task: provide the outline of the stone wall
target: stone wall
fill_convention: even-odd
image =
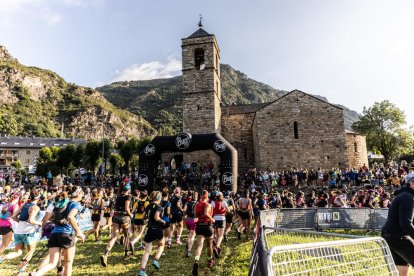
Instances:
[[[237,150],[239,171],[243,172],[250,168],[256,167],[252,127],[254,118],[257,110],[266,105],[264,104],[252,104],[250,105],[235,105],[222,107],[221,126],[221,135]]]
[[[256,163],[259,169],[265,169],[267,168],[281,170],[291,167],[303,168],[316,167],[330,168],[339,166],[340,168],[348,167],[349,163],[347,156],[347,151],[344,127],[344,117],[342,109],[298,90],[295,90],[290,93],[280,98],[272,103],[257,111],[253,131],[255,138]],[[298,136],[296,139],[294,129],[295,121],[297,125],[297,132]]]
[[[351,132],[347,132],[346,134],[346,138],[347,150],[349,161],[349,167],[352,168],[356,168],[360,167],[364,165],[368,165],[368,160],[367,151],[366,140],[365,136],[360,135],[356,133]]]
[[[252,129],[253,119],[256,113],[234,114],[227,114],[223,111],[222,118],[222,136],[237,150],[238,154],[238,167],[240,172],[244,172],[249,168],[255,167],[254,151],[253,142]]]
[[[219,51],[215,37],[209,36],[183,39],[182,44],[183,90],[183,128],[184,132],[195,133],[209,133],[216,132],[220,133],[221,113],[220,105],[221,97],[221,88],[219,65]],[[195,51],[201,48],[204,52],[204,60],[203,67],[197,68],[195,61]]]

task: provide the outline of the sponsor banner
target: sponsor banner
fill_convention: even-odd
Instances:
[[[189,148],[191,144],[191,138],[188,134],[184,133],[181,133],[177,135],[175,139],[175,143],[178,149],[184,150]]]

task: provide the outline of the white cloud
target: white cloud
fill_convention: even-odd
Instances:
[[[23,9],[25,6],[30,5],[37,5],[45,1],[43,0],[1,0],[0,3],[0,11],[2,12],[6,12],[10,13],[13,12],[17,12]]]
[[[119,81],[141,80],[145,80],[161,78],[167,78],[175,76],[180,74],[181,68],[181,62],[174,58],[165,63],[162,63],[158,61],[153,61],[141,64],[134,64],[124,69],[115,71],[115,75],[114,82]]]
[[[61,14],[58,13],[50,10],[48,9],[46,9],[42,11],[42,16],[43,20],[45,20],[48,24],[52,26],[55,25],[60,22],[62,17]]]

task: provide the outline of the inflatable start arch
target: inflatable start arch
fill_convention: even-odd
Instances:
[[[157,136],[139,153],[139,170],[138,181],[139,189],[153,190],[153,186],[157,175],[157,169],[163,152],[190,152],[202,150],[213,150],[220,158],[220,191],[237,191],[237,175],[238,171],[237,160],[237,150],[220,135],[216,133],[204,134],[197,134],[181,133],[175,136]]]

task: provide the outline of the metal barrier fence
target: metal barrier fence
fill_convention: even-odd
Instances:
[[[380,230],[384,224],[388,215],[388,209],[353,208],[317,208],[301,209],[293,208],[291,209],[276,209],[261,211],[260,218],[261,224],[262,226],[271,227],[293,229],[349,229],[372,230]]]
[[[368,238],[363,238],[322,242],[303,244],[293,244],[273,247],[268,251],[266,260],[268,271],[268,275],[398,275],[390,250],[385,240],[379,237],[372,237]]]
[[[388,209],[350,208],[324,208],[310,209],[277,209],[261,211],[258,223],[256,224],[255,235],[250,264],[249,276],[264,275],[322,275],[326,274],[341,275],[398,275],[387,244],[382,238],[362,238],[358,236],[320,232],[311,230],[342,229],[378,230],[383,226],[388,215]],[[322,242],[324,236],[329,236],[329,240],[340,239],[334,242]],[[307,243],[301,243],[301,238],[305,239]],[[274,245],[300,243],[281,246]],[[285,231],[285,235],[280,234]],[[273,256],[277,256],[273,261]]]

